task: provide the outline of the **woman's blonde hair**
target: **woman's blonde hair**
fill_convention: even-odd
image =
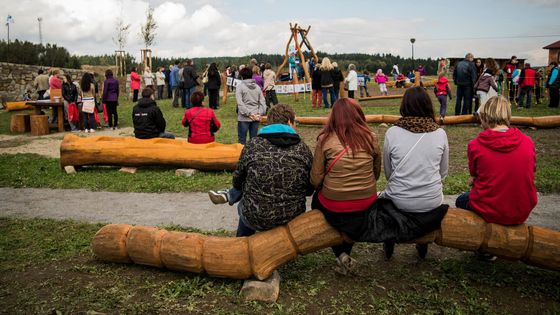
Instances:
[[[256,65],[254,67],[253,65],[252,72],[254,74],[260,75],[260,67]]]
[[[322,60],[320,69],[323,70],[333,70],[334,68],[334,67],[331,63],[330,59],[328,57],[324,57]]]
[[[499,96],[494,96],[487,100],[487,102],[481,106],[480,111],[480,120],[484,127],[494,128],[499,125],[504,125],[509,126],[511,118],[511,105],[507,98],[501,95],[497,95]]]

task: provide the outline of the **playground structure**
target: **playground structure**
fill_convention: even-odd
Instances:
[[[60,147],[60,159],[61,167],[70,166],[98,165],[121,166],[158,166],[163,165],[181,167],[209,171],[235,170],[243,146],[239,144],[222,144],[218,143],[200,144],[192,144],[179,140],[157,138],[144,140],[125,137],[92,137],[84,138],[69,134],[64,137]]]
[[[92,241],[92,249],[97,258],[107,262],[134,263],[185,272],[206,273],[211,276],[238,279],[246,279],[253,276],[260,280],[267,279],[277,268],[301,255],[310,253],[351,240],[328,224],[320,210],[312,210],[301,215],[285,225],[247,237],[227,237],[207,236],[196,233],[172,232],[153,227],[110,224],[103,227],[97,232]],[[536,226],[521,225],[509,226],[487,223],[473,212],[461,209],[449,209],[441,224],[441,228],[413,241],[413,243],[426,244],[434,242],[439,245],[464,250],[475,251],[480,249],[500,257],[511,260],[520,260],[528,264],[554,270],[560,270],[560,232]]]
[[[282,70],[288,62],[290,56],[289,52],[292,39],[294,42],[296,53],[300,59],[300,63],[302,66],[304,71],[305,83],[311,83],[311,76],[307,67],[305,57],[302,51],[302,43],[311,52],[312,57],[315,61],[319,60],[307,36],[309,33],[311,26],[306,29],[302,29],[296,22],[293,26],[290,22],[290,37],[286,45],[285,55],[282,64],[278,67],[276,72],[279,77],[282,73]],[[289,70],[293,73],[289,74],[293,77],[292,84],[299,84],[298,76],[296,72],[294,75],[293,70]],[[296,102],[298,93],[295,90],[294,95]],[[298,38],[301,37],[301,45]]]

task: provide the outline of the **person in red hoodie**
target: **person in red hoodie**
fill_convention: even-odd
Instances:
[[[536,70],[532,69],[530,63],[526,63],[524,68],[521,72],[519,80],[520,95],[519,96],[519,107],[521,108],[525,107],[530,109],[532,102],[533,91],[535,86]]]
[[[446,115],[447,101],[447,96],[451,101],[452,97],[450,88],[448,82],[447,78],[443,72],[439,74],[438,79],[434,88],[434,92],[440,104],[440,119],[443,124],[444,119]]]
[[[130,78],[130,87],[133,92],[133,102],[137,102],[138,101],[138,97],[139,91],[141,84],[141,80],[139,75],[136,71],[136,67],[133,67],[131,71]]]
[[[191,95],[192,108],[186,110],[181,124],[189,129],[188,136],[188,142],[195,144],[203,144],[215,142],[214,133],[218,131],[220,127],[220,123],[212,109],[203,107],[204,93],[197,91]]]
[[[470,191],[459,196],[456,201],[456,207],[471,210],[481,216],[486,222],[504,225],[516,225],[524,223],[537,203],[537,193],[534,181],[534,176],[536,169],[536,154],[534,144],[530,137],[523,134],[519,129],[510,127],[509,123],[511,116],[511,105],[504,96],[493,96],[481,107],[480,118],[482,126],[485,130],[468,144],[468,164],[471,177],[468,184],[472,187]]]
[[[509,92],[509,98],[510,102],[513,102],[515,97],[517,94],[517,87],[513,83],[512,75],[515,70],[517,67],[518,60],[516,56],[512,56],[509,62],[505,65],[503,69],[507,76],[507,85]]]

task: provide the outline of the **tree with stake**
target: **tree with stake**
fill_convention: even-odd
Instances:
[[[152,46],[155,42],[155,35],[156,35],[155,31],[158,26],[153,16],[154,10],[153,8],[149,6],[146,15],[146,24],[141,25],[141,29],[140,36],[144,43],[145,49],[141,51],[144,65],[144,69],[147,67],[151,69],[151,51],[148,47]]]
[[[120,16],[116,21],[116,28],[117,36],[112,38],[113,42],[117,45],[118,49],[115,56],[116,60],[117,76],[124,75],[126,72],[125,67],[124,52],[124,48],[128,40],[128,36],[130,29],[131,24],[125,24],[122,18]]]

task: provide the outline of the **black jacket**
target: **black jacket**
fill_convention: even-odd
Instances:
[[[333,77],[333,82],[335,86],[339,86],[340,84],[344,79],[344,78],[340,69],[336,67],[331,71],[332,79]]]
[[[143,139],[148,139],[158,137],[160,133],[164,132],[166,127],[166,122],[161,111],[154,100],[150,98],[141,98],[133,108],[132,117],[134,127],[134,131],[136,138]]]
[[[321,73],[319,69],[315,69],[312,73],[312,89],[315,90],[321,90]]]
[[[169,68],[166,68],[164,71],[165,79],[165,83],[169,84],[170,80],[170,76],[171,72]]]
[[[333,75],[333,71],[331,70],[320,70],[321,78],[321,86],[331,86],[334,84]]]
[[[478,75],[475,64],[465,59],[456,64],[453,73],[453,79],[455,84],[457,85],[474,87],[474,83],[475,85]]]
[[[208,79],[207,88],[210,89],[219,89],[221,85],[221,79],[220,75],[218,71],[209,71],[208,74]]]
[[[69,103],[76,103],[78,99],[78,91],[76,85],[72,83],[66,83],[66,82],[62,84],[62,95],[63,99]]]
[[[183,77],[183,87],[187,89],[189,89],[199,84],[197,82],[196,80],[198,77],[194,68],[192,65],[188,65],[186,66],[185,66],[182,73]]]

